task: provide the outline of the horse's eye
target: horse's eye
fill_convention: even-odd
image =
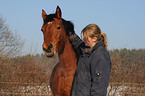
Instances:
[[[61,28],[61,26],[58,26],[57,29],[60,30]]]

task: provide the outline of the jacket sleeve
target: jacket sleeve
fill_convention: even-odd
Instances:
[[[77,54],[81,54],[81,48],[85,46],[85,42],[82,41],[77,34],[72,34],[74,35],[69,36],[69,39],[72,44],[74,48],[77,53]]]
[[[97,54],[95,54],[93,57],[93,58],[91,62],[91,80],[92,80],[91,84],[91,88],[90,92],[91,96],[106,96],[107,92],[107,88],[109,84],[110,79],[111,67],[111,62],[108,52],[104,52],[100,54],[95,55]]]

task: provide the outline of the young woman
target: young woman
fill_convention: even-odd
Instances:
[[[72,88],[72,96],[106,96],[107,92],[107,88],[109,84],[110,79],[111,67],[111,60],[109,55],[107,51],[106,35],[102,33],[99,27],[95,24],[91,24],[87,26],[82,30],[83,38],[83,40],[82,40],[75,34],[71,33],[69,37],[69,39],[75,49],[79,55],[78,63],[76,71]]]

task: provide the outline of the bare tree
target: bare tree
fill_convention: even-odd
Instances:
[[[23,44],[24,46],[24,41],[20,39],[20,37],[14,33],[12,32],[11,31],[5,23],[5,21],[1,16],[0,19],[0,58],[6,58],[10,57],[17,56],[22,48]]]

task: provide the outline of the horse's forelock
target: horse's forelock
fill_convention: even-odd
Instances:
[[[47,22],[52,22],[54,19],[55,14],[51,14],[47,15],[47,16],[44,20],[44,24],[49,23]]]

